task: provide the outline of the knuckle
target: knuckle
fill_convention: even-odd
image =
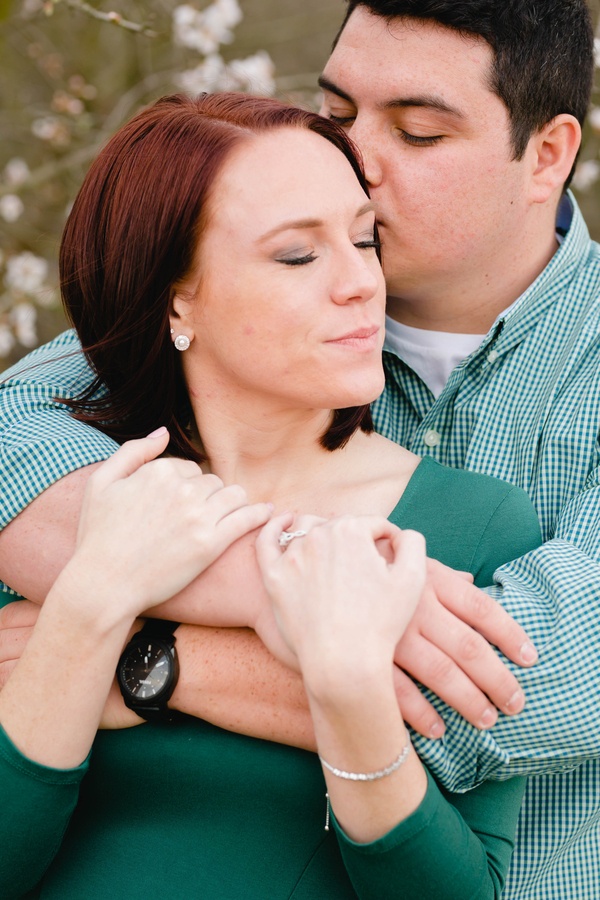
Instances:
[[[487,594],[480,590],[467,585],[466,587],[467,597],[467,601],[470,605],[473,616],[478,620],[482,620],[488,617],[492,612],[494,608],[494,602]]]
[[[486,651],[493,653],[490,646],[481,635],[473,631],[470,631],[461,637],[459,644],[459,658],[466,663],[478,660],[487,653]]]
[[[395,693],[399,701],[407,702],[409,698],[414,697],[414,693],[418,690],[415,685],[407,675],[396,668],[394,678]]]
[[[202,475],[202,485],[216,489],[220,489],[224,487],[224,484],[221,478],[215,474],[211,473],[206,473]]]
[[[170,490],[171,490],[171,495],[175,497],[177,504],[181,506],[183,510],[188,509],[193,512],[195,509],[194,501],[196,498],[196,493],[193,484],[186,478],[175,483]]]
[[[16,619],[18,622],[18,616],[20,612],[19,601],[15,601],[6,605],[0,609],[0,629],[6,629],[14,626]]]
[[[426,666],[428,677],[427,683],[431,686],[438,684],[446,685],[454,680],[456,669],[455,665],[451,659],[444,655],[438,656]]]

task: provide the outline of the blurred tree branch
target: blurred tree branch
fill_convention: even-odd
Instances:
[[[44,12],[48,15],[52,15],[57,4],[63,3],[70,8],[77,10],[91,17],[101,21],[116,25],[124,29],[134,32],[141,33],[149,37],[156,37],[157,33],[153,31],[146,26],[124,19],[122,15],[115,11],[107,12],[103,12],[91,6],[83,0],[45,0],[44,5]]]

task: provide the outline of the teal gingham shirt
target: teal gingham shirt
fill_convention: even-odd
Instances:
[[[487,778],[504,779],[514,774],[531,774],[521,817],[517,845],[503,898],[510,900],[600,900],[600,708],[597,672],[600,668],[600,551],[598,429],[600,418],[600,248],[593,244],[572,197],[574,211],[569,233],[549,265],[506,316],[494,325],[478,350],[453,371],[443,392],[436,401],[416,374],[390,352],[383,353],[388,387],[374,409],[380,431],[421,455],[429,454],[443,463],[498,476],[527,490],[538,510],[546,545],[497,571],[493,592],[527,629],[540,651],[540,663],[531,670],[516,670],[528,698],[526,711],[514,719],[502,717],[491,732],[479,732],[434,698],[447,723],[444,740],[435,742],[414,735],[415,745],[432,772],[448,789],[463,791]],[[52,399],[55,394],[76,395],[92,377],[72,332],[66,333],[5,372],[0,392],[0,529],[51,483],[76,468],[106,458],[117,446],[108,437],[72,419],[67,410]]]

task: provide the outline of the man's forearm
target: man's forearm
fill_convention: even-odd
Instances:
[[[169,705],[183,712],[206,720],[227,730],[311,750],[315,749],[314,734],[306,696],[301,677],[271,656],[255,633],[248,629],[227,628],[222,629],[183,625],[176,632],[180,664],[180,679]]]

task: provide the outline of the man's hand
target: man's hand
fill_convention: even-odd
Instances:
[[[525,705],[525,697],[516,679],[500,659],[488,641],[495,645],[514,662],[524,667],[536,663],[537,654],[523,629],[486,593],[473,586],[470,577],[455,571],[434,560],[428,560],[428,582],[412,620],[396,650],[396,690],[403,716],[415,729],[426,736],[439,737],[444,731],[443,722],[405,672],[428,687],[477,728],[491,728],[497,719],[497,709],[509,715],[519,713]]]
[[[0,689],[4,687],[23,651],[32,633],[40,611],[40,607],[29,601],[23,600],[12,602],[0,609]]]

